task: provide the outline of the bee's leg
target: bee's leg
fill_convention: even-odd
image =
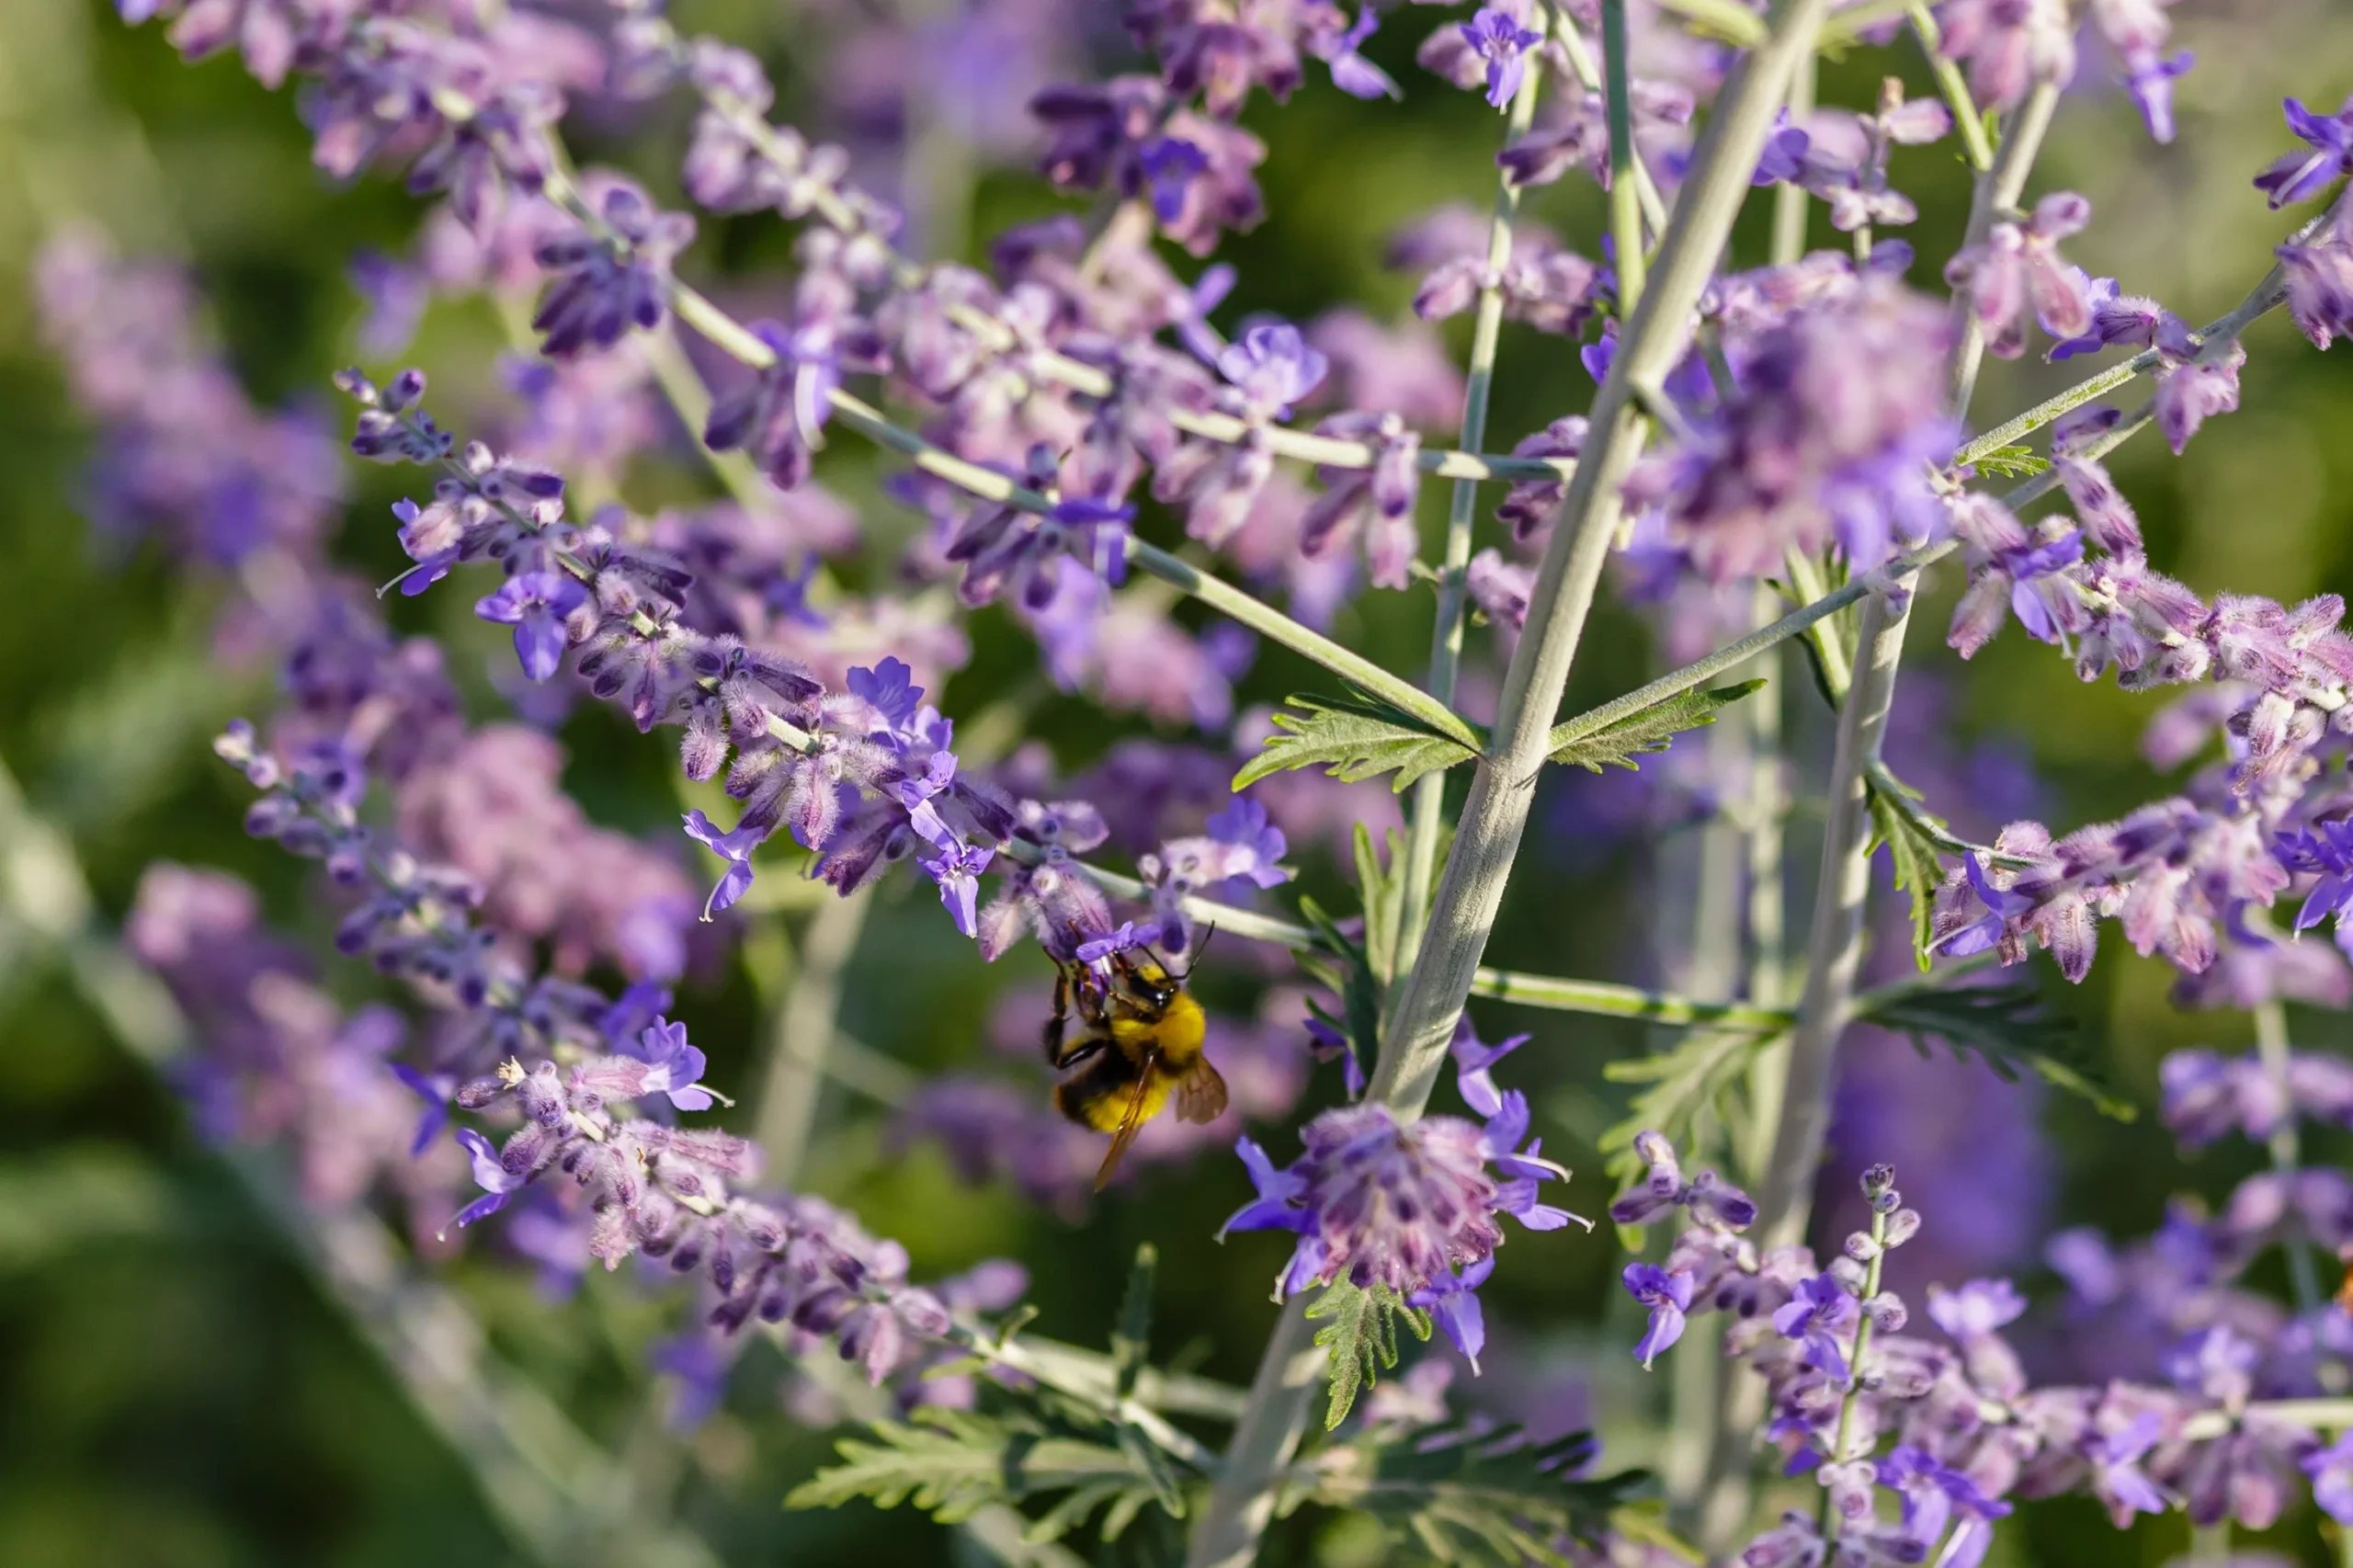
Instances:
[[[1049,1064],[1058,1067],[1063,1065],[1064,1044],[1069,1017],[1071,977],[1067,968],[1057,961],[1057,979],[1054,986],[1051,1012],[1041,1031],[1041,1044]]]

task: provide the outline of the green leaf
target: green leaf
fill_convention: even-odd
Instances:
[[[2054,1087],[2084,1098],[2102,1114],[2124,1122],[2137,1119],[2137,1107],[2113,1094],[2086,1053],[2075,1021],[2049,1008],[2034,986],[1922,986],[1886,993],[1858,1014],[1859,1020],[1906,1034],[1925,1055],[1931,1039],[1942,1040],[1956,1057],[1975,1055],[2002,1078],[2013,1081],[2029,1070]]]
[[[1551,760],[1600,772],[1606,765],[1635,769],[1635,756],[1665,750],[1677,733],[1714,723],[1721,709],[1757,690],[1767,683],[1761,678],[1711,689],[1684,691],[1597,728],[1582,728],[1584,720],[1573,719],[1554,728],[1548,741]]]
[[[1702,1030],[1691,1030],[1672,1050],[1654,1055],[1605,1064],[1604,1075],[1612,1081],[1650,1085],[1633,1098],[1627,1118],[1603,1132],[1599,1141],[1606,1171],[1621,1189],[1640,1177],[1647,1167],[1631,1145],[1637,1133],[1655,1130],[1680,1150],[1701,1143],[1702,1123],[1711,1117],[1720,1126],[1733,1120],[1732,1097],[1756,1057],[1776,1036]],[[1639,1233],[1621,1226],[1620,1236],[1634,1237]]]
[[[1946,873],[1939,853],[1956,844],[1942,822],[1925,812],[1919,796],[1881,768],[1869,777],[1869,804],[1872,827],[1870,849],[1883,844],[1890,848],[1896,889],[1911,893],[1912,943],[1917,965],[1924,972],[1929,968],[1933,898]]]
[[[1361,821],[1355,825],[1353,838],[1354,857],[1365,921],[1364,950],[1374,979],[1384,988],[1393,980],[1404,901],[1402,865],[1405,848],[1404,835],[1393,828],[1386,832],[1386,859],[1374,846],[1370,830]]]
[[[1305,1312],[1308,1319],[1324,1321],[1312,1342],[1328,1352],[1329,1400],[1325,1429],[1336,1428],[1347,1415],[1360,1388],[1377,1381],[1378,1372],[1394,1368],[1398,1359],[1396,1324],[1401,1317],[1416,1337],[1427,1341],[1432,1328],[1427,1314],[1407,1305],[1401,1294],[1382,1284],[1362,1289],[1344,1279],[1333,1284]]]
[[[1311,998],[1310,1006],[1315,1017],[1345,1036],[1359,1065],[1377,1060],[1385,988],[1376,976],[1365,947],[1348,937],[1314,899],[1303,895],[1299,902],[1302,915],[1317,934],[1324,953],[1300,956],[1301,969],[1340,996],[1344,1016],[1336,1019]]]
[[[1067,1434],[1031,1419],[927,1408],[918,1411],[905,1423],[874,1422],[868,1437],[845,1437],[835,1445],[842,1462],[825,1469],[787,1495],[789,1508],[829,1507],[863,1497],[886,1509],[908,1501],[946,1524],[960,1520],[993,1503],[1012,1503],[1039,1494],[1116,1483],[1120,1490],[1154,1491],[1120,1448]]]
[[[1122,1401],[1131,1399],[1148,1356],[1153,1290],[1156,1266],[1156,1249],[1150,1242],[1138,1245],[1127,1282],[1118,1322],[1111,1338],[1117,1397]]]
[[[2004,479],[2018,480],[2031,478],[2047,471],[2051,466],[2051,462],[2024,445],[2007,445],[1992,450],[1972,460],[1971,466],[1980,473]]]
[[[1302,1500],[1365,1512],[1439,1563],[1518,1565],[1533,1562],[1563,1567],[1583,1559],[1566,1555],[1571,1541],[1595,1542],[1629,1515],[1629,1499],[1649,1484],[1649,1476],[1636,1471],[1597,1479],[1577,1477],[1597,1451],[1591,1435],[1578,1432],[1539,1444],[1519,1426],[1465,1426],[1416,1434],[1412,1442],[1381,1442],[1368,1436],[1327,1449],[1316,1458],[1316,1477]]]
[[[1479,755],[1475,744],[1432,728],[1418,719],[1375,699],[1314,699],[1294,695],[1272,718],[1277,732],[1267,738],[1264,750],[1236,773],[1232,785],[1236,791],[1276,772],[1321,765],[1334,777],[1351,783],[1393,772],[1392,789],[1400,793],[1425,774],[1456,766]],[[1480,738],[1466,726],[1465,733],[1474,742]]]

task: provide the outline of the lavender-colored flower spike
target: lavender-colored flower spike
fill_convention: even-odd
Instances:
[[[1513,10],[1497,6],[1483,6],[1470,21],[1458,25],[1461,39],[1475,57],[1483,62],[1487,103],[1500,109],[1507,107],[1519,89],[1528,67],[1527,51],[1542,40],[1540,34],[1523,27]]]

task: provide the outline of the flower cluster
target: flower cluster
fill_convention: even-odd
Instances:
[[[1302,1153],[1290,1165],[1278,1169],[1260,1145],[1245,1136],[1235,1143],[1257,1196],[1229,1218],[1222,1231],[1279,1230],[1296,1234],[1293,1254],[1277,1280],[1276,1297],[1344,1281],[1427,1311],[1475,1369],[1486,1340],[1477,1290],[1492,1273],[1506,1213],[1528,1229],[1543,1232],[1590,1221],[1539,1200],[1541,1181],[1569,1179],[1567,1169],[1541,1156],[1541,1139],[1530,1140],[1529,1102],[1518,1090],[1497,1092],[1486,1069],[1519,1040],[1482,1048],[1473,1037],[1458,1036],[1456,1055],[1465,1098],[1485,1117],[1483,1123],[1444,1115],[1406,1121],[1379,1101],[1365,1101],[1324,1112],[1302,1129]]]

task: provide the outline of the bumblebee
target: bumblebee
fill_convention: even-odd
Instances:
[[[1225,1081],[1204,1054],[1205,1017],[1201,1007],[1183,988],[1184,976],[1172,976],[1149,952],[1140,949],[1109,954],[1108,978],[1083,964],[1058,961],[1052,1012],[1042,1029],[1041,1041],[1049,1064],[1068,1074],[1054,1087],[1054,1105],[1068,1119],[1113,1138],[1093,1184],[1098,1192],[1108,1185],[1137,1133],[1174,1098],[1178,1119],[1206,1124],[1222,1113],[1229,1098]],[[1075,1040],[1068,1039],[1074,1009],[1082,1029]]]

